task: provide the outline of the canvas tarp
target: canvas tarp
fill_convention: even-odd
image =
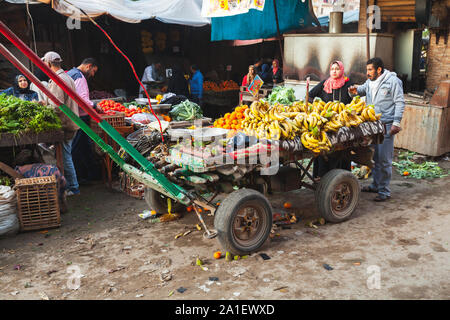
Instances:
[[[277,35],[277,29],[275,15],[274,1],[270,0],[265,0],[264,11],[250,10],[248,13],[223,17],[215,17],[211,18],[211,41],[228,40],[248,40],[273,37]],[[310,1],[290,0],[277,0],[276,2],[280,33],[304,28],[312,26],[312,22],[316,19],[310,8]]]
[[[83,18],[82,14],[77,13],[74,7],[84,10],[90,17],[96,17],[104,14],[108,14],[119,20],[131,23],[138,23],[144,20],[154,18],[166,23],[170,23],[193,26],[203,26],[210,23],[210,19],[201,15],[202,4],[202,0],[101,0],[54,0],[51,1],[53,9],[62,14],[76,18],[79,16]],[[11,3],[26,3],[28,0],[6,0]],[[50,0],[42,0],[39,2],[50,3]]]

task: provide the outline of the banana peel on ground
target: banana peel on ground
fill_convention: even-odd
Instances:
[[[315,219],[307,222],[307,223],[304,225],[308,227],[317,229],[319,227],[315,224],[324,225],[325,223],[325,219],[323,218],[318,218],[320,219]]]

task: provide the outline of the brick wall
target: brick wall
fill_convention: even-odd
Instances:
[[[450,79],[450,39],[447,40],[447,44],[445,44],[445,36],[441,35],[437,44],[436,43],[436,33],[431,31],[429,46],[427,54],[427,61],[426,88],[430,91],[434,91],[442,81]]]

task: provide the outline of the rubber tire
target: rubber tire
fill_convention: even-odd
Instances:
[[[326,221],[336,223],[348,220],[352,215],[358,205],[360,194],[360,186],[358,180],[354,175],[354,174],[346,170],[340,169],[333,169],[324,175],[320,180],[319,185],[315,193],[318,210],[320,214]],[[332,208],[331,201],[332,193],[337,185],[346,181],[351,187],[353,195],[349,206],[346,210],[346,214],[342,215],[335,215]]]
[[[262,246],[267,239],[272,228],[272,208],[267,198],[259,192],[251,189],[244,188],[233,192],[226,198],[221,203],[215,213],[214,226],[218,233],[218,238],[222,246],[225,250],[230,252],[234,255],[246,255],[256,251]],[[234,239],[233,234],[232,227],[234,219],[239,210],[247,201],[256,201],[263,205],[263,218],[266,222],[257,236],[256,243],[250,246],[244,246],[240,244]]]
[[[164,214],[168,212],[167,197],[159,192],[151,188],[147,187],[144,193],[144,198],[151,210],[155,210],[158,214]],[[177,213],[182,210],[183,210],[185,206],[183,204],[172,199],[172,204],[171,213]]]

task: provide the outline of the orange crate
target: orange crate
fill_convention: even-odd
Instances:
[[[15,181],[15,186],[18,204],[18,215],[21,231],[37,230],[56,227],[60,227],[60,211],[58,195],[57,184],[55,176],[47,176],[49,177],[44,177],[17,179]]]

